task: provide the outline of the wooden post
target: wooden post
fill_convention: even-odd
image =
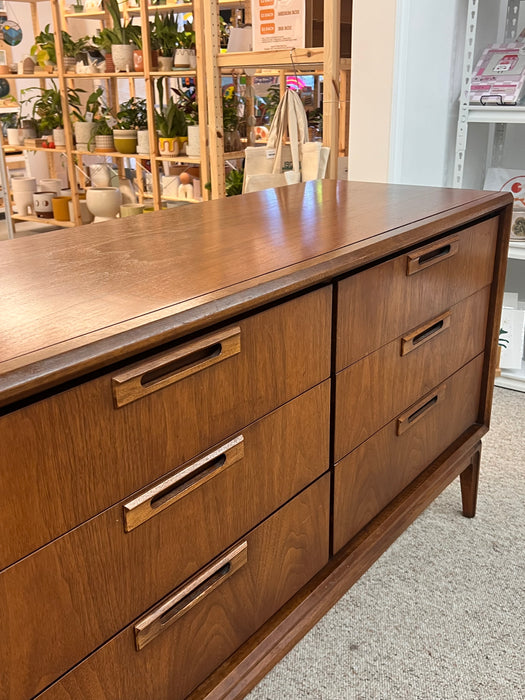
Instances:
[[[196,79],[196,86],[198,102],[198,114],[200,149],[200,168],[201,188],[202,198],[205,200],[209,199],[209,191],[204,187],[210,180],[210,162],[208,150],[207,128],[208,122],[208,113],[205,87],[207,83],[206,76],[204,27],[202,11],[202,3],[195,3],[193,13],[193,22],[196,39],[197,60]]]
[[[324,9],[324,86],[323,109],[323,145],[329,146],[331,150],[327,168],[327,177],[334,180],[337,176],[337,165],[339,138],[339,102],[340,98],[337,83],[339,76],[340,46],[340,0],[325,0]]]

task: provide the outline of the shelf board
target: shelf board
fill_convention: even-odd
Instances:
[[[501,376],[495,378],[495,385],[504,388],[525,392],[525,362],[522,362],[522,366],[520,370],[512,370],[501,368]]]
[[[147,9],[149,15],[154,14],[157,12],[160,14],[174,11],[178,13],[182,13],[193,12],[193,3],[168,3],[161,5],[149,5]],[[127,7],[127,14],[130,16],[140,16],[140,7]]]
[[[100,156],[112,158],[132,158],[138,160],[150,160],[151,158],[150,154],[142,154],[136,153],[130,154],[126,154],[115,151],[111,152],[97,151],[88,151],[76,149],[72,151],[73,154],[89,156]]]
[[[49,148],[40,146],[24,146],[18,146],[15,148],[19,151],[42,151],[48,153],[66,153],[66,148],[63,146],[53,148]],[[14,147],[9,145],[4,145],[3,150],[7,152]]]
[[[224,159],[227,160],[231,160],[236,159],[245,158],[245,154],[246,156],[244,149],[239,151],[224,152]]]
[[[187,164],[200,165],[201,160],[199,157],[179,156],[166,156],[160,155],[155,157],[155,161],[163,161],[179,163],[183,164]]]
[[[196,76],[196,69],[185,69],[174,69],[170,71],[161,72],[159,71],[151,71],[150,73],[151,77],[167,77],[172,78],[189,76],[192,77]]]
[[[72,12],[66,12],[64,16],[67,19],[73,18],[84,19],[104,19],[106,13],[102,10],[86,11],[80,13]]]
[[[4,76],[7,80],[18,79],[28,79],[32,80],[49,79],[53,79],[59,77],[57,72],[48,73],[50,72],[41,71],[28,74],[9,73]]]
[[[281,50],[277,51],[262,51],[222,53],[216,57],[218,68],[249,67],[269,67],[288,68],[292,67],[292,63],[290,54],[290,50]],[[325,59],[325,49],[321,47],[304,49],[300,48],[293,50],[293,62],[298,69],[302,69],[304,65],[311,66],[323,64]]]
[[[129,78],[136,79],[144,79],[144,73],[142,72],[131,71],[129,72],[94,73],[83,73],[69,72],[64,74],[66,78],[77,79],[87,79],[91,80],[96,79],[122,78],[129,79]]]
[[[510,241],[509,248],[508,257],[512,259],[525,260],[525,242],[515,241]]]
[[[26,215],[13,214],[12,217],[14,220],[21,221],[25,221],[32,222],[40,224],[61,227],[73,227],[77,225],[70,221],[60,221],[53,218],[41,218],[36,216]]]
[[[469,109],[468,120],[469,123],[525,123],[525,106],[490,106],[470,105]]]
[[[20,106],[15,106],[17,107],[0,107],[0,114],[17,113],[20,111]]]

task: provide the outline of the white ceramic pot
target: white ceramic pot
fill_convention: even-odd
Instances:
[[[79,204],[81,220],[82,224],[88,224],[92,222],[94,218],[93,214],[89,211],[86,200],[79,200]],[[68,204],[69,208],[69,215],[70,221],[74,222],[74,214],[73,203],[71,200]]]
[[[36,191],[37,187],[36,182],[36,178],[32,177],[11,177],[11,187],[12,191],[28,191],[32,193]]]
[[[137,133],[137,153],[142,154],[150,154],[149,139],[149,130],[139,130]]]
[[[63,128],[57,128],[53,129],[53,139],[56,147],[57,146],[65,146],[65,132]]]
[[[23,130],[19,128],[7,128],[7,141],[9,145],[18,146],[23,144],[24,137],[23,134]]]
[[[200,140],[199,125],[188,125],[188,138],[186,152],[188,156],[193,157],[199,157],[201,153],[200,148]]]
[[[86,201],[89,211],[96,217],[105,219],[110,218],[115,218],[119,212],[122,198],[119,188],[107,187],[88,187],[86,193]]]
[[[18,214],[23,216],[33,214],[33,198],[34,192],[28,190],[14,191],[13,189],[12,194],[14,206]]]
[[[120,212],[121,218],[129,217],[138,215],[143,213],[144,209],[144,205],[137,203],[130,203],[128,204],[122,204],[120,207]]]
[[[112,134],[96,134],[95,137],[95,150],[101,152],[114,152],[115,148],[113,136]]]
[[[173,56],[159,56],[158,61],[158,67],[160,72],[170,72],[173,68],[174,59]]]
[[[80,121],[73,124],[76,145],[78,150],[94,150],[94,140],[92,137],[95,126],[92,122],[82,122]]]
[[[44,192],[49,191],[54,192],[57,196],[61,196],[62,183],[60,179],[56,178],[49,178],[45,179],[41,179],[39,182],[40,189]]]
[[[113,45],[111,50],[115,71],[116,72],[122,71],[127,72],[134,71],[133,57],[134,45]]]
[[[37,217],[46,219],[53,218],[53,208],[52,201],[56,196],[56,192],[52,191],[48,191],[46,192],[37,192],[33,194],[33,202],[34,212]]]
[[[191,52],[195,53],[192,49],[180,48],[175,50],[174,55],[174,69],[190,68],[191,64]]]
[[[111,173],[108,165],[103,163],[101,164],[94,164],[89,166],[89,172],[92,186],[97,187],[108,187],[110,183],[111,177]]]

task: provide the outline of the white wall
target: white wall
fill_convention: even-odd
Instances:
[[[353,5],[352,30],[352,60],[350,110],[349,173],[349,179],[369,181],[387,181],[389,172],[390,128],[396,21],[396,0],[354,0]]]

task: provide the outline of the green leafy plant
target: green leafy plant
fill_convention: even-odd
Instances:
[[[238,170],[232,170],[227,174],[226,179],[226,197],[242,194],[243,183],[244,175],[244,169]]]
[[[279,85],[271,85],[268,89],[266,96],[260,99],[262,103],[261,118],[261,123],[270,123],[274,116],[280,101],[280,89]]]
[[[133,97],[121,104],[118,112],[116,116],[116,122],[115,129],[131,129],[146,130],[148,127],[147,112],[147,104],[145,99]]]
[[[40,66],[43,67],[48,63],[57,64],[55,37],[55,33],[50,30],[50,26],[48,23],[41,32],[34,38],[34,44],[31,48],[30,52]],[[79,53],[89,48],[91,39],[87,36],[81,37],[75,41],[68,32],[62,30],[62,34],[63,52],[65,57],[74,57]]]
[[[178,34],[177,27],[177,20],[173,11],[163,15],[157,12],[155,14],[153,20],[150,24],[150,37],[153,45],[159,50],[161,55],[165,57],[172,55],[177,45],[177,38]]]
[[[81,89],[70,90],[68,96],[68,100],[70,107],[72,117],[77,121],[87,122],[88,121],[94,121],[106,106],[102,99],[103,93],[103,89],[100,87],[89,95],[83,108],[81,102],[80,93],[86,92]]]
[[[170,97],[163,109],[156,112],[156,127],[161,136],[165,138],[172,138],[180,136],[187,136],[187,124],[184,113],[177,105],[174,101],[172,97]]]
[[[237,131],[244,122],[244,100],[234,91],[233,87],[229,87],[223,96],[223,124],[225,131]]]
[[[188,91],[180,90],[176,88],[171,88],[177,97],[177,106],[184,112],[186,121],[188,125],[194,125],[198,124],[198,106],[195,91]]]
[[[104,0],[104,5],[111,17],[112,21],[112,29],[104,35],[108,38],[111,38],[111,44],[127,45],[135,42],[140,32],[140,27],[133,25],[133,17],[126,23],[123,19],[120,12],[120,8],[118,0]]]
[[[36,92],[37,94],[27,98],[24,102],[31,105],[32,113],[32,117],[37,125],[40,133],[47,132],[53,129],[63,127],[63,114],[61,97],[61,93],[54,81],[51,81],[52,87],[45,88],[37,87],[24,88],[21,93],[24,97]],[[81,103],[80,93],[85,92],[80,89],[68,88],[68,102],[73,112],[80,111]]]
[[[193,24],[187,21],[184,26],[184,31],[176,33],[176,48],[180,48],[191,49],[195,48],[195,33],[193,29]]]

